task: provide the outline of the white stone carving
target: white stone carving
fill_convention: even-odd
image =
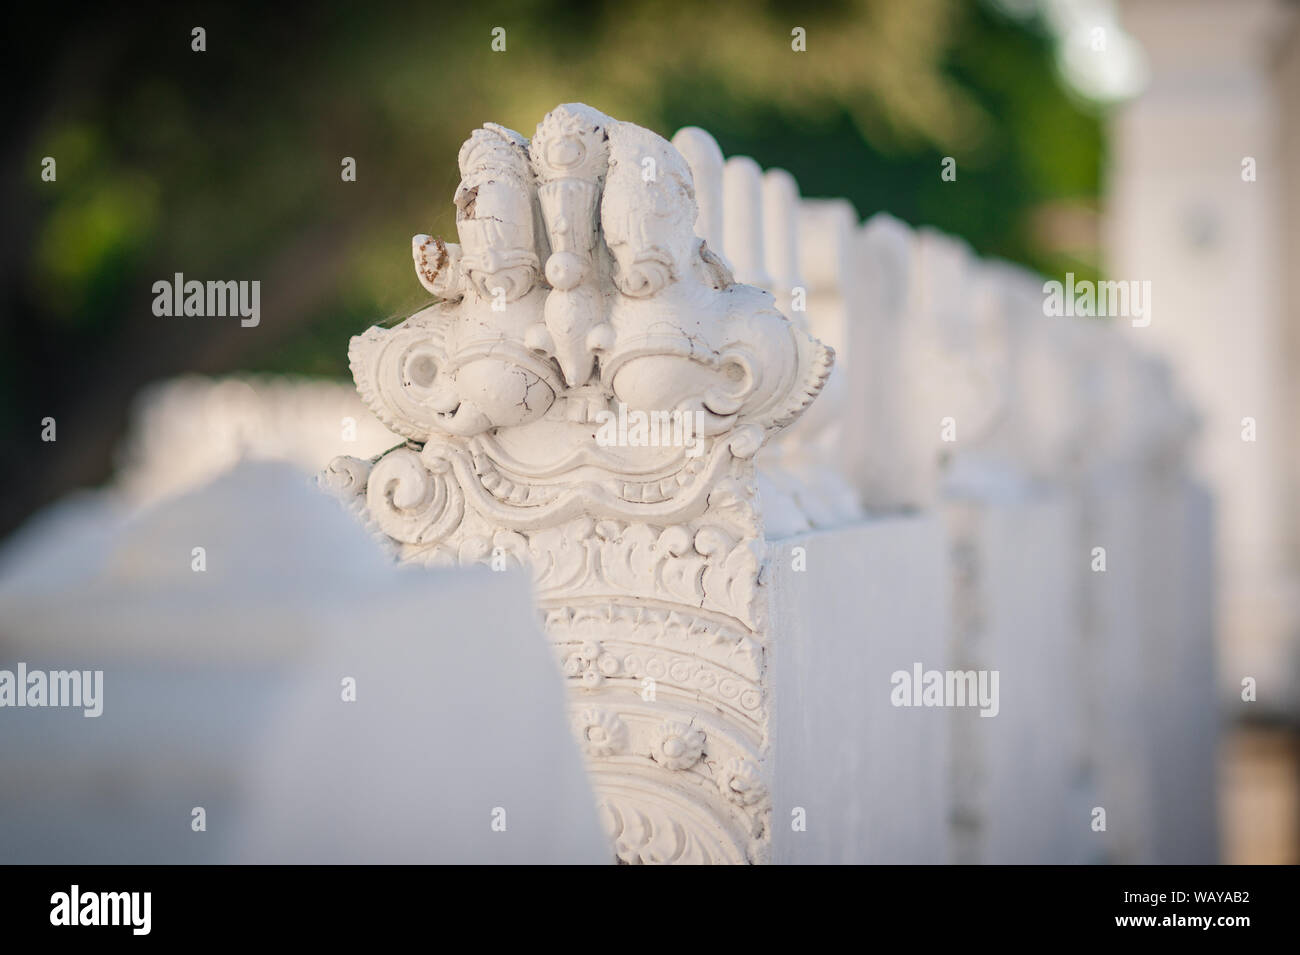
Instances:
[[[751,159],[722,164],[714,142],[699,130],[679,133],[688,157],[650,131],[572,103],[548,113],[531,141],[492,123],[474,133],[460,152],[461,185],[456,193],[458,244],[416,235],[412,251],[420,283],[440,300],[393,328],[372,328],[352,340],[349,356],[358,390],[370,411],[407,442],[372,460],[336,459],[321,478],[388,538],[404,561],[531,567],[544,623],[572,689],[573,719],[621,862],[756,862],[768,859],[770,840],[766,660],[770,639],[762,576],[765,537],[756,488],[755,456],[764,443],[800,416],[827,382],[834,353],[780,311],[768,291],[739,283],[706,239],[721,233],[747,242],[728,252],[742,274],[766,280],[762,240],[763,177]],[[636,421],[675,423],[681,440],[639,441]],[[689,159],[707,170],[708,190],[698,207]],[[620,414],[633,424],[609,440]],[[793,181],[776,188],[788,200]]]
[[[1139,687],[1113,693],[1101,676],[1173,649],[1190,612],[1176,618],[1144,607],[1088,563],[1092,546],[1106,542],[1119,566],[1157,567],[1161,541],[1203,541],[1202,523],[1177,531],[1193,501],[1179,485],[1194,421],[1173,390],[1166,369],[1093,320],[1046,316],[1041,280],[1014,266],[978,258],[962,241],[877,214],[863,226],[847,201],[802,199],[792,176],[722,152],[708,133],[689,127],[668,141],[579,104],[552,110],[531,140],[493,124],[475,132],[461,152],[457,244],[417,235],[412,248],[418,280],[438,300],[394,328],[372,328],[353,340],[349,355],[360,399],[403,443],[373,458],[337,457],[320,477],[405,562],[530,568],[543,625],[569,687],[569,711],[616,858],[630,864],[914,858],[959,860],[1144,858],[1143,842],[1117,821],[1113,844],[1059,835],[1100,799],[1130,819],[1147,819],[1144,755],[1179,740],[1125,729],[1141,711]],[[921,731],[880,696],[849,707],[839,696],[884,692],[899,654],[960,669],[1005,669],[1008,709],[996,722],[968,713]],[[893,818],[862,809],[891,715],[898,718],[900,752],[922,753],[906,791],[879,782],[870,804],[915,807],[906,837]],[[1151,592],[1195,594],[1195,560],[1141,578]],[[782,825],[793,806],[815,814],[826,835],[786,838]],[[1025,739],[1050,740],[1052,753],[1022,773],[1016,756]],[[836,632],[846,619],[871,621],[865,641]],[[841,750],[805,744],[844,735]],[[897,637],[880,634],[885,618],[900,620]],[[861,522],[864,512],[917,512]],[[795,545],[817,570],[793,562]]]

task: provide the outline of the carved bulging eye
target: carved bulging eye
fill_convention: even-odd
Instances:
[[[434,355],[424,350],[413,350],[407,357],[404,369],[404,378],[407,383],[418,388],[427,389],[431,387],[438,374],[438,365]]]
[[[520,424],[543,417],[555,400],[555,391],[533,372],[512,362],[494,359],[478,359],[461,366],[456,373],[457,391],[462,400],[468,401],[496,426]]]

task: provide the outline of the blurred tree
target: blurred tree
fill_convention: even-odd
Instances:
[[[745,153],[793,172],[807,196],[847,196],[865,216],[880,210],[964,236],[978,249],[1041,268],[1090,271],[1091,263],[1061,256],[1034,229],[1048,203],[1096,203],[1101,150],[1100,123],[1064,91],[1053,73],[1050,41],[1033,27],[1007,21],[972,0],[807,0],[788,13],[775,3],[560,0],[371,6],[324,0],[301,10],[170,4],[37,17],[6,34],[3,53],[27,80],[4,149],[4,319],[0,342],[0,452],[6,462],[0,508],[0,533],[67,489],[106,478],[132,395],[146,382],[186,371],[269,370],[345,377],[347,338],[373,322],[404,317],[427,300],[409,265],[409,236],[421,230],[452,237],[456,150],[472,129],[491,119],[528,133],[545,112],[559,102],[580,101],[666,134],[685,124],[710,129],[728,154]],[[262,322],[249,330],[230,320],[155,318],[151,284],[176,272],[192,277],[262,281]],[[58,419],[57,443],[40,442],[40,419]],[[944,156],[958,160],[957,182],[940,181]],[[41,160],[57,160],[57,181],[41,181]],[[206,52],[191,50],[193,27],[206,29]],[[356,182],[340,178],[343,157],[356,160]],[[793,28],[806,31],[806,53],[792,50]],[[505,51],[492,50],[493,28],[504,28]]]

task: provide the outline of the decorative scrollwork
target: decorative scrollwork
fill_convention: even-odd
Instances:
[[[460,524],[464,514],[464,496],[447,462],[435,472],[426,467],[419,453],[408,448],[393,450],[379,460],[370,473],[367,489],[367,504],[373,518],[382,531],[403,544],[430,545],[443,540]]]

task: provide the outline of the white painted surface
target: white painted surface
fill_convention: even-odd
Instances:
[[[539,629],[524,575],[470,570],[440,573],[395,567],[346,513],[287,465],[244,465],[213,484],[116,524],[112,535],[68,529],[59,539],[62,550],[82,553],[79,570],[35,586],[32,572],[49,574],[52,564],[12,560],[0,586],[0,668],[103,669],[103,714],[89,719],[75,708],[6,708],[0,721],[0,862],[66,863],[247,861],[606,862],[611,857],[563,710],[563,683]],[[191,547],[207,546],[207,572],[191,571]],[[357,702],[342,700],[341,677],[358,680]],[[491,831],[491,811],[507,808],[507,832]],[[190,830],[195,805],[207,810],[207,831]],[[95,510],[83,502],[79,520]]]
[[[947,628],[947,554],[943,529],[934,517],[891,518],[772,542],[768,550],[776,638],[771,656],[775,767],[773,826],[775,863],[941,863],[946,858],[948,801],[945,787],[949,711],[938,709],[893,707],[891,675],[920,661],[929,669],[943,666]],[[792,813],[799,806],[806,811],[807,831],[792,830]],[[791,569],[796,547],[805,548],[807,571]]]

